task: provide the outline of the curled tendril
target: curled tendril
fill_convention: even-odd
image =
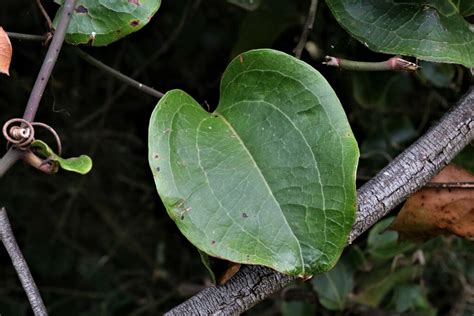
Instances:
[[[8,143],[21,150],[26,150],[31,144],[35,139],[35,126],[44,128],[50,132],[54,137],[56,141],[57,145],[57,149],[58,155],[61,155],[62,149],[62,145],[59,136],[55,130],[47,124],[38,122],[29,122],[23,119],[19,118],[14,118],[9,120],[4,124],[2,129],[3,135],[8,142]]]
[[[12,144],[16,147],[23,150],[27,147],[33,142],[34,138],[34,134],[35,134],[33,125],[29,122],[23,119],[17,118],[13,118],[15,119],[11,119],[4,124],[2,129],[3,135],[8,142]]]

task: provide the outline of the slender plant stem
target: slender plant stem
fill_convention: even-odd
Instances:
[[[318,0],[311,0],[310,7],[309,9],[307,18],[297,45],[294,50],[296,58],[300,59],[302,54],[303,48],[305,47],[310,30],[312,30],[314,24],[315,18],[318,2]]]
[[[336,67],[347,70],[364,71],[415,71],[420,67],[414,63],[410,62],[399,57],[393,57],[385,61],[381,62],[368,62],[354,61],[335,57],[331,56],[326,56],[325,59],[326,61],[322,63],[331,66]]]
[[[423,187],[426,188],[433,188],[452,189],[474,189],[474,182],[429,182]]]
[[[48,314],[38,289],[32,276],[25,259],[23,256],[15,238],[8,218],[6,209],[2,207],[0,210],[0,238],[8,253],[11,259],[18,276],[32,308],[35,316],[43,316]]]
[[[27,34],[12,32],[7,32],[8,37],[11,39],[15,39],[29,41],[36,41],[43,42],[48,39],[48,36],[46,35],[37,35]]]
[[[125,75],[119,71],[107,65],[88,54],[82,50],[78,48],[73,48],[73,51],[80,57],[87,62],[96,67],[102,70],[108,74],[129,85],[141,91],[157,98],[161,98],[164,94],[161,92],[154,89],[135,80],[130,77]]]
[[[55,64],[63,43],[65,35],[75,7],[76,0],[66,0],[64,4],[63,9],[58,26],[53,37],[41,68],[29,98],[24,114],[23,118],[28,121],[34,121],[35,116],[39,106],[40,101],[44,92],[46,86]]]
[[[61,14],[59,23],[52,40],[30,95],[23,117],[23,119],[31,122],[34,121],[39,104],[48,81],[55,64],[64,40],[65,35],[75,6],[76,0],[66,0]],[[20,151],[11,148],[0,161],[0,177],[2,177],[14,164],[22,155]]]
[[[0,178],[3,177],[6,172],[15,164],[17,160],[21,158],[22,152],[18,150],[12,148],[7,151],[7,152],[2,158],[0,161]]]
[[[41,2],[41,0],[36,0],[38,8],[39,8],[47,23],[50,32],[53,28],[53,27],[51,19],[46,11],[43,6]]]
[[[199,2],[188,1],[188,4],[183,11],[182,15],[179,22],[172,32],[168,38],[166,42],[162,43],[159,49],[152,54],[147,60],[143,61],[137,66],[131,76],[133,78],[135,78],[143,72],[148,66],[165,53],[167,52],[172,45],[177,39],[186,24],[187,18],[191,10],[191,4],[194,4],[193,9],[195,9],[199,6]],[[81,128],[103,113],[107,112],[110,106],[111,105],[106,105],[93,112],[83,119],[75,123],[75,128]],[[107,101],[107,104],[112,104],[127,90],[127,85],[123,84],[117,91],[113,96],[110,101]]]

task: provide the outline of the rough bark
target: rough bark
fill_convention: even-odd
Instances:
[[[439,123],[430,130],[357,191],[358,195],[358,208],[356,220],[349,237],[349,245],[356,238],[377,222],[411,194],[419,189],[426,183],[457,155],[460,151],[474,139],[474,86],[460,101],[455,108],[444,116]],[[290,283],[294,278],[280,274],[268,268],[257,266],[244,266],[226,285],[207,288],[171,310],[166,315],[237,315],[247,310],[270,295],[280,290]]]

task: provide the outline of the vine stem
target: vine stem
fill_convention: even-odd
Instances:
[[[38,7],[46,21],[49,30],[52,31],[53,27],[51,19],[46,11],[43,6],[41,2],[41,0],[36,0],[37,4]]]
[[[45,35],[36,35],[20,33],[12,32],[7,32],[7,34],[10,39],[14,39],[30,41],[37,41],[42,42],[47,40],[49,36]]]
[[[305,47],[310,30],[312,30],[314,24],[316,12],[317,10],[318,0],[311,0],[310,7],[309,9],[307,18],[305,23],[299,40],[297,45],[294,50],[295,56],[296,58],[300,59],[302,54],[303,48]]]
[[[0,210],[0,238],[11,259],[13,265],[27,296],[35,316],[43,316],[47,315],[47,311],[37,287],[26,262],[17,243],[12,230],[10,222],[8,218],[6,209],[3,206]]]
[[[165,94],[137,81],[132,78],[109,66],[100,61],[78,48],[74,48],[73,51],[81,58],[90,64],[98,68],[106,73],[127,84],[141,91],[157,98],[160,98]]]
[[[107,65],[80,49],[75,47],[71,50],[85,61],[126,84],[135,88],[154,97],[161,98],[164,94],[161,92],[144,84],[143,84],[136,80]],[[48,40],[48,35],[39,35],[27,34],[11,32],[7,32],[8,36],[13,39],[32,41],[38,41],[40,42]]]
[[[416,64],[396,56],[382,62],[365,62],[349,60],[335,57],[331,56],[325,56],[326,61],[322,63],[328,66],[336,67],[347,70],[364,71],[415,71],[421,67]]]
[[[58,26],[55,32],[37,78],[30,95],[23,117],[23,119],[31,122],[34,121],[41,99],[48,81],[51,74],[64,41],[65,35],[75,7],[76,0],[66,0],[64,4],[63,9]]]
[[[43,94],[51,74],[64,41],[65,35],[75,7],[76,0],[66,0],[64,4],[58,25],[51,42],[32,90],[24,112],[23,119],[30,122],[34,121]],[[21,151],[11,148],[8,151],[0,161],[0,178],[13,166],[16,161],[22,157]]]

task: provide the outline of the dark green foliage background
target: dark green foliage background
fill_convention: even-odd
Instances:
[[[63,138],[65,157],[87,153],[94,159],[94,169],[87,177],[63,172],[53,176],[44,175],[19,163],[0,181],[0,204],[6,205],[16,235],[43,295],[51,315],[157,315],[169,309],[208,284],[209,279],[196,251],[180,234],[160,203],[147,162],[147,131],[149,115],[158,100],[130,88],[119,94],[122,84],[81,60],[66,46],[61,54],[36,119],[54,126]],[[140,31],[105,48],[84,48],[92,55],[129,75],[144,64],[148,64],[137,79],[162,91],[179,87],[194,96],[204,107],[212,109],[217,104],[220,76],[231,58],[237,53],[252,48],[270,47],[291,53],[301,30],[309,1],[263,1],[261,8],[251,13],[223,1],[174,1],[163,1],[161,8],[149,24]],[[383,61],[387,56],[372,52],[352,38],[335,22],[324,2],[320,1],[315,27],[309,38],[321,49],[315,60],[305,51],[302,58],[321,72],[330,82],[344,106],[361,149],[359,185],[372,176],[393,157],[419,136],[465,92],[471,80],[468,70],[459,66],[426,64],[420,74],[388,73],[373,74],[347,72],[321,65],[324,54],[363,60]],[[46,49],[41,44],[12,40],[14,52],[10,77],[0,76],[0,122],[21,116]],[[456,302],[462,290],[455,273],[468,276],[464,268],[427,265],[422,276],[432,303],[440,315],[447,313]],[[47,30],[33,0],[4,0],[0,12],[0,25],[8,31],[41,34]],[[271,298],[248,313],[254,315],[295,314],[295,302],[310,302],[300,310],[313,311],[315,306],[320,315],[332,315],[318,303],[309,282]],[[0,315],[30,315],[28,304],[8,257],[2,247],[0,251]],[[427,248],[433,258],[451,257],[457,262],[469,254],[468,248],[460,245],[446,255],[447,246]],[[349,314],[368,313],[372,311],[353,305],[348,310]],[[52,3],[45,4],[52,17],[57,7]],[[366,245],[364,235],[357,243],[363,250]],[[390,311],[390,303],[383,306]]]

